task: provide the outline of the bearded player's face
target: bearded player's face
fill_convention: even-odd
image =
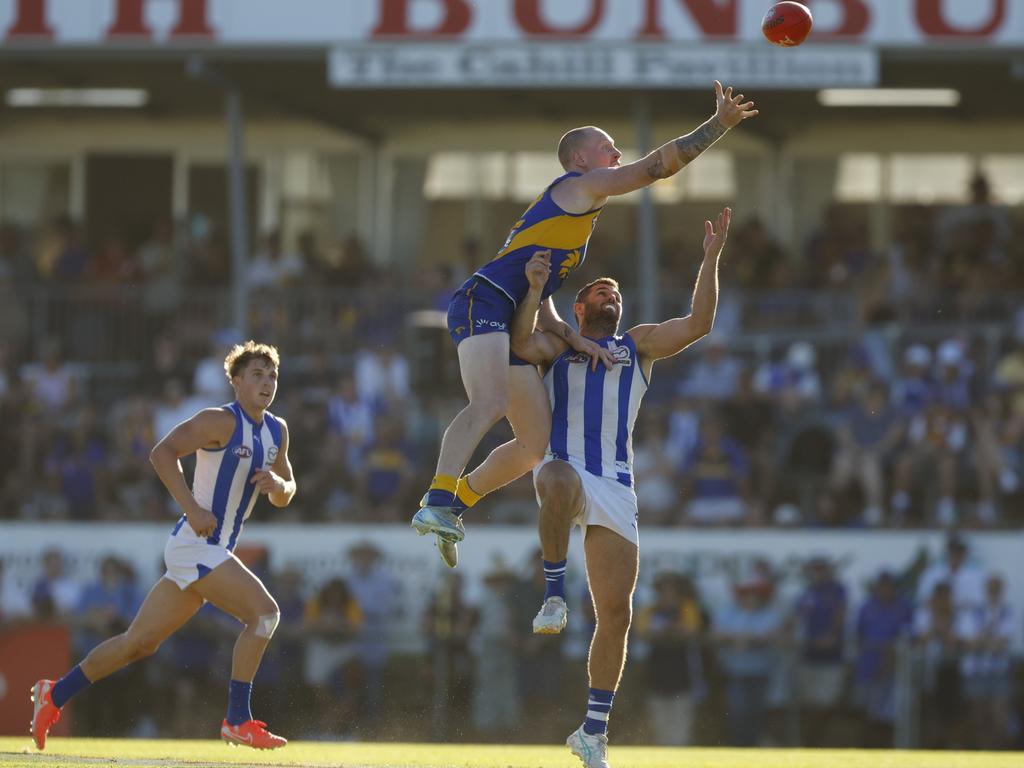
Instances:
[[[613,333],[621,319],[622,303],[622,297],[618,290],[607,284],[598,284],[591,289],[582,303],[582,312],[581,325],[591,328],[611,329]]]

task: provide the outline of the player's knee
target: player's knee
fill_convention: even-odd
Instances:
[[[157,633],[146,631],[140,632],[132,632],[124,634],[129,660],[133,661],[145,658],[154,655],[161,645],[164,638]]]
[[[279,608],[274,600],[270,599],[269,601],[257,607],[247,622],[256,636],[270,640],[277,628],[280,622],[280,613]]]
[[[600,622],[613,632],[624,634],[628,631],[631,623],[632,613],[630,602],[615,600],[602,607],[599,618]]]
[[[278,626],[280,621],[280,611],[274,611],[259,616],[256,621],[254,632],[257,636],[268,640],[272,637]]]
[[[545,465],[537,475],[537,484],[542,500],[561,507],[567,507],[575,498],[579,490],[579,479],[574,469],[564,462],[554,461]]]

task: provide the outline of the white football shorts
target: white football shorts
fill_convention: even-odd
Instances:
[[[164,557],[167,570],[165,576],[183,590],[227,560],[235,558],[234,554],[222,546],[210,544],[204,539],[197,537],[186,521],[178,531],[170,536],[165,546]]]
[[[634,488],[623,485],[616,479],[595,475],[571,461],[565,462],[574,469],[580,478],[584,495],[584,509],[571,523],[579,525],[585,534],[588,526],[599,525],[612,530],[639,547],[638,524],[638,504]],[[544,464],[557,460],[549,456],[534,469],[535,489],[537,475]],[[537,499],[540,505],[540,497],[538,492]]]

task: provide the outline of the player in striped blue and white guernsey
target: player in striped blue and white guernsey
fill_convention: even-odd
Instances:
[[[261,581],[233,553],[243,526],[259,496],[265,494],[275,507],[288,506],[297,490],[288,456],[288,428],[285,422],[268,411],[277,391],[279,356],[275,347],[250,341],[231,350],[225,360],[225,371],[236,393],[236,401],[222,407],[205,409],[173,428],[153,449],[150,462],[183,513],[171,532],[163,554],[167,571],[152,589],[126,632],[103,642],[59,681],[41,680],[33,687],[33,734],[38,748],[43,750],[50,727],[59,720],[61,708],[73,695],[134,661],[150,655],[208,601],[239,620],[244,627],[234,647],[227,715],[220,728],[223,740],[266,750],[286,745],[286,740],[270,732],[264,723],[253,718],[250,708],[251,685],[266,647],[281,617],[276,603]],[[178,459],[197,454],[193,486],[189,490]]]
[[[632,600],[639,564],[638,510],[632,471],[632,430],[656,360],[674,355],[711,331],[717,304],[719,258],[726,240],[732,212],[726,207],[713,223],[705,222],[704,259],[697,278],[690,315],[656,324],[637,325],[622,335],[617,334],[623,305],[616,281],[603,277],[584,286],[577,295],[574,310],[580,334],[611,351],[616,363],[612,370],[588,366],[589,359],[571,350],[558,335],[537,330],[535,317],[540,293],[551,267],[547,251],[536,252],[525,268],[531,290],[515,315],[510,344],[515,355],[541,368],[552,409],[551,437],[545,460],[533,471],[540,509],[540,533],[547,587],[544,603],[533,624],[534,633],[560,633],[567,621],[564,580],[570,530],[574,523],[582,528],[589,584],[597,620],[588,661],[590,687],[586,720],[566,741],[587,768],[607,768],[607,724],[625,659]]]

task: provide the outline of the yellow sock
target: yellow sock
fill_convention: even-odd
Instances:
[[[473,490],[468,481],[468,477],[464,476],[458,479],[457,488],[455,494],[457,499],[463,503],[468,508],[472,507],[484,496]]]
[[[430,486],[430,490],[437,490],[455,494],[458,482],[456,477],[448,475],[436,475],[433,479]]]

